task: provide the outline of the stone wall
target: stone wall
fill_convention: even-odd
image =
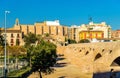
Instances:
[[[81,72],[89,73],[92,72],[101,72],[110,71],[111,68],[115,68],[111,66],[112,62],[118,57],[120,56],[120,42],[102,42],[100,43],[91,43],[77,44],[73,44],[66,46],[61,46],[57,48],[58,53],[60,54],[64,54],[65,56],[70,62],[71,63],[79,66],[81,70]]]

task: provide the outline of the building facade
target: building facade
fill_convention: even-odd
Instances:
[[[98,31],[94,30],[96,31],[80,31],[79,35],[81,36],[79,36],[81,40],[82,39],[91,39],[89,40],[96,39],[103,39],[104,38],[104,34],[103,31]]]
[[[60,25],[59,20],[51,21],[38,22],[33,25],[24,24],[20,24],[18,19],[16,19],[15,24],[12,28],[7,29],[7,33],[8,37],[7,38],[9,45],[15,45],[16,44],[16,40],[15,42],[16,37],[18,34],[19,32],[20,40],[19,38],[20,44],[20,45],[24,45],[24,43],[23,39],[24,35],[27,35],[29,33],[33,33],[37,35],[43,35],[48,34],[52,37],[54,41],[60,42],[64,42],[66,40],[64,39],[68,37],[68,28],[69,27]],[[15,38],[15,39],[10,39],[12,38],[11,35],[11,34],[15,36]]]
[[[76,29],[75,32],[77,34],[72,33],[73,36],[75,36],[75,38],[72,38],[77,41],[77,42],[82,39],[87,39],[91,40],[95,38],[98,39],[99,38],[103,39],[101,38],[107,38],[105,39],[110,38],[111,38],[111,28],[109,24],[108,26],[105,22],[97,23],[90,22],[89,24],[83,24],[80,26],[73,26],[71,27],[73,30]]]
[[[77,36],[77,32],[78,26],[74,25],[74,26],[69,27],[68,32],[68,38],[74,40],[76,40]]]
[[[112,38],[120,38],[120,30],[115,30],[113,31],[112,32]]]
[[[22,34],[21,34],[20,30],[7,29],[6,32],[6,36],[7,44],[9,44],[9,46],[18,45],[24,45],[24,42],[22,38]],[[0,32],[2,35],[5,35],[5,33],[4,29],[1,29]]]
[[[19,45],[24,45],[24,40],[23,42],[24,35],[27,35],[29,33],[35,33],[33,34],[44,36],[45,34],[49,34],[49,35],[54,41],[54,42],[58,43],[57,42],[61,43],[59,42],[65,42],[66,39],[70,39],[78,41],[77,42],[81,40],[82,39],[90,39],[88,40],[97,39],[106,39],[111,38],[111,28],[109,24],[108,26],[105,22],[99,23],[95,23],[91,22],[88,24],[82,24],[81,26],[77,26],[75,25],[70,27],[61,25],[59,22],[59,20],[51,21],[37,22],[32,25],[26,24],[20,24],[18,19],[16,19],[15,24],[12,28],[8,28],[7,31],[7,40],[8,44],[12,46],[18,44],[19,42]],[[4,30],[1,29],[1,33],[4,34]],[[120,31],[115,32],[117,33]]]

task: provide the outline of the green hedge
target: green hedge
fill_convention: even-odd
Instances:
[[[7,77],[18,77],[16,78],[20,77],[23,78],[21,77],[25,77],[23,76],[30,72],[31,68],[29,67],[24,67],[18,70],[13,71],[9,73],[8,73]]]

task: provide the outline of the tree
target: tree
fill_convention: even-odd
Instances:
[[[5,45],[4,41],[5,43],[5,40],[3,36],[3,35],[0,34],[0,46],[4,46]]]
[[[15,58],[16,62],[14,63],[16,63],[16,67],[18,67],[18,57],[21,55],[25,55],[26,53],[25,54],[26,50],[24,47],[20,46],[9,46],[9,55],[10,55]]]
[[[42,78],[41,72],[48,74],[51,74],[49,73],[53,72],[53,68],[52,67],[51,69],[52,65],[53,67],[56,62],[57,55],[56,52],[56,46],[53,44],[49,42],[50,43],[42,41],[41,44],[37,45],[34,50],[34,52],[32,58],[32,70],[37,71],[39,72],[40,76],[40,78]]]
[[[37,44],[40,44],[41,41],[43,41],[43,39],[41,35],[37,35],[36,38],[37,36]]]
[[[24,40],[25,44],[26,47],[32,45],[30,44],[35,44],[37,40],[37,36],[36,35],[32,33],[28,33],[28,34],[24,36]]]
[[[0,46],[0,56],[4,55],[3,54],[3,50],[4,50],[3,46]]]
[[[29,46],[29,48],[27,48],[27,57],[29,64],[30,68],[32,66],[31,63],[31,57],[33,54],[35,47],[33,46]]]
[[[79,43],[89,43],[91,42],[87,39],[83,39],[78,42]]]
[[[48,37],[51,36],[47,33],[43,34],[46,36],[44,37]]]
[[[26,46],[27,52],[27,57],[29,64],[30,67],[31,65],[31,57],[34,47],[33,49],[33,45],[35,45],[36,41],[39,40],[40,35],[38,36],[36,36],[36,35],[32,33],[28,33],[28,34],[24,36],[25,48]]]
[[[68,41],[68,44],[78,43],[74,40],[70,39],[66,40]]]

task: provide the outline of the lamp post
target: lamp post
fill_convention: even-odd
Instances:
[[[4,55],[4,78],[6,78],[7,74],[7,70],[6,59],[6,17],[7,13],[10,13],[10,11],[5,11],[5,27],[4,25],[5,33],[5,44],[4,49],[5,47],[4,52],[5,50]]]

